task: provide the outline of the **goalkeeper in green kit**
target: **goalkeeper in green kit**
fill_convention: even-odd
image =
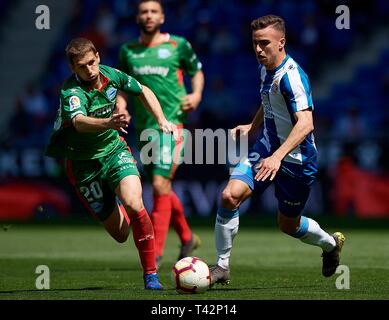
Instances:
[[[136,136],[146,177],[152,182],[154,196],[154,200],[151,218],[155,232],[157,263],[157,268],[160,265],[169,228],[170,222],[180,239],[181,247],[178,259],[191,255],[192,251],[200,245],[200,241],[197,235],[193,234],[187,222],[181,202],[172,188],[172,183],[178,164],[182,161],[185,142],[185,134],[183,128],[188,114],[196,109],[201,101],[204,84],[204,77],[201,64],[188,41],[181,37],[159,31],[165,18],[161,1],[157,0],[140,0],[138,4],[137,22],[140,28],[140,38],[128,42],[121,47],[119,57],[119,69],[127,73],[146,85],[155,93],[168,120],[177,125],[180,139],[178,141],[155,130],[158,126],[155,120],[145,112],[140,103],[135,99],[131,98],[131,105],[134,111]],[[153,144],[153,160],[146,164],[142,157],[148,152],[144,151]],[[184,83],[184,73],[191,78],[191,93],[187,94]],[[126,95],[118,95],[118,103],[126,107]],[[146,137],[145,132],[154,132]]]
[[[126,109],[116,105],[117,91],[121,90],[137,98],[148,112],[152,115],[162,132],[177,135],[177,127],[166,119],[159,103],[153,92],[130,76],[116,69],[100,64],[100,57],[92,42],[83,38],[75,38],[66,47],[66,53],[73,75],[65,81],[61,91],[61,99],[57,117],[46,153],[48,156],[65,158],[67,174],[81,200],[93,216],[100,221],[110,235],[120,243],[125,242],[129,235],[130,226],[132,226],[134,241],[139,253],[141,263],[143,268],[145,289],[156,290],[162,289],[156,272],[154,231],[151,221],[142,201],[142,188],[136,164],[129,148],[119,135],[118,131],[126,133],[130,117]]]

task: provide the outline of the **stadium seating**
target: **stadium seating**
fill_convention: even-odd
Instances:
[[[358,36],[357,32],[364,23],[363,16],[364,11],[380,15],[389,7],[386,1],[375,1],[366,8],[353,7],[353,28],[344,32],[337,30],[334,23],[335,14],[327,1],[317,1],[307,0],[296,3],[284,0],[274,1],[244,1],[238,5],[233,1],[197,1],[193,0],[183,3],[176,1],[165,1],[167,19],[164,30],[188,37],[199,54],[208,79],[220,76],[224,78],[226,89],[240,101],[245,101],[236,111],[250,113],[250,108],[258,104],[258,77],[255,59],[251,50],[249,24],[253,18],[271,12],[281,15],[286,19],[288,38],[288,50],[309,74],[312,81],[320,77],[320,73],[315,72],[332,60],[336,60],[338,56],[346,56],[352,49],[352,44]],[[138,34],[137,24],[133,23],[136,7],[132,1],[118,0],[109,2],[89,0],[79,2],[78,16],[73,17],[59,39],[51,57],[47,71],[42,70],[44,82],[44,91],[50,101],[56,101],[56,92],[50,88],[58,88],[63,80],[69,73],[63,53],[63,47],[70,38],[80,35],[101,36],[101,30],[96,26],[103,15],[109,13],[113,17],[114,33],[103,37],[102,48],[98,48],[103,52],[103,63],[116,64],[119,46],[125,40]],[[379,113],[385,101],[375,80],[383,80],[389,69],[388,64],[389,49],[382,52],[378,65],[368,66],[360,66],[350,82],[333,86],[329,96],[316,103],[316,110],[319,116],[328,116],[343,112],[351,100],[362,100]],[[219,52],[196,42],[197,26],[201,23],[205,24],[211,36],[209,45],[217,37],[221,25],[233,37],[236,44],[229,53]],[[300,38],[305,26],[304,22],[307,17],[312,17],[319,36],[314,46],[307,48]],[[2,1],[0,8],[3,16],[8,6],[12,9],[12,1]],[[56,103],[54,106],[47,124],[50,126],[55,115]],[[372,32],[377,25],[363,25]],[[205,97],[209,94],[210,87],[205,88]],[[316,59],[315,52],[322,54],[320,59]],[[223,125],[230,120],[223,118]],[[207,107],[205,98],[202,107]],[[46,136],[39,140],[44,143]],[[127,9],[128,15],[122,13]],[[191,16],[190,22],[185,18]],[[46,134],[50,130],[43,130]],[[222,110],[219,116],[223,116]]]

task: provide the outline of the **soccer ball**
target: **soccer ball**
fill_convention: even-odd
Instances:
[[[172,270],[172,281],[178,293],[186,294],[201,293],[205,292],[210,286],[210,271],[207,264],[202,260],[196,257],[186,257],[176,262]]]

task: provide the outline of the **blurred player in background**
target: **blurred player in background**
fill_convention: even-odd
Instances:
[[[322,273],[326,278],[334,274],[339,263],[339,255],[346,237],[338,231],[332,235],[322,230],[317,222],[310,218],[301,215],[309,195],[311,186],[317,174],[317,153],[313,133],[313,102],[308,77],[301,68],[285,51],[285,27],[284,20],[277,16],[269,15],[256,19],[251,23],[253,47],[260,66],[261,86],[260,90],[262,103],[251,124],[238,126],[232,130],[232,136],[254,134],[261,126],[261,132],[255,144],[251,149],[247,158],[240,162],[231,175],[230,180],[222,195],[222,206],[218,209],[215,227],[215,238],[217,253],[217,264],[211,268],[211,284],[218,283],[228,284],[230,280],[229,260],[234,238],[238,231],[239,223],[239,206],[252,195],[254,188],[261,193],[274,181],[275,195],[278,201],[278,225],[283,232],[308,244],[318,246],[323,249],[323,260]]]
[[[141,0],[138,5],[137,22],[140,28],[140,38],[128,42],[121,47],[119,58],[119,69],[129,74],[152,89],[159,101],[168,120],[174,123],[182,130],[188,114],[196,109],[201,101],[204,84],[204,77],[200,63],[189,42],[184,38],[166,33],[161,33],[160,29],[165,19],[161,1],[155,0]],[[152,143],[158,144],[158,154],[156,158],[160,160],[144,166],[147,179],[152,181],[154,201],[151,217],[155,232],[157,260],[157,268],[160,265],[169,228],[171,222],[181,241],[181,248],[178,259],[191,255],[192,251],[200,245],[200,241],[197,235],[193,234],[185,218],[183,206],[172,188],[172,182],[179,162],[183,156],[185,138],[179,129],[181,139],[177,142],[159,132],[151,138]],[[132,103],[135,113],[135,126],[140,152],[148,141],[141,141],[140,136],[143,130],[148,129],[158,128],[157,122],[144,109],[138,100],[131,98]],[[191,77],[192,93],[187,94],[183,78],[183,72]],[[126,107],[126,96],[118,97],[118,103]]]
[[[128,239],[130,224],[132,225],[134,241],[139,253],[144,273],[145,289],[157,290],[162,289],[156,271],[154,233],[151,221],[142,201],[142,187],[135,161],[128,146],[119,136],[118,131],[126,133],[129,121],[129,115],[126,111],[115,106],[118,89],[140,98],[143,107],[154,117],[160,131],[169,133],[176,130],[175,125],[166,120],[157,98],[149,88],[140,84],[137,80],[116,69],[100,64],[100,57],[93,43],[87,39],[79,38],[71,40],[65,51],[73,74],[64,84],[61,91],[61,102],[51,139],[46,151],[46,155],[66,158],[67,174],[81,200],[94,217],[98,219],[113,238],[121,244]],[[116,196],[120,199],[119,205]]]

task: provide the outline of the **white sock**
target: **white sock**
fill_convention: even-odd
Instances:
[[[335,239],[331,235],[324,231],[316,221],[312,219],[302,216],[300,224],[300,229],[296,232],[295,236],[305,243],[321,247],[324,251],[329,252],[335,248],[336,244]]]
[[[238,232],[239,224],[239,215],[231,218],[222,217],[218,214],[216,218],[215,227],[215,240],[217,252],[217,265],[218,265],[225,269],[229,269],[229,260],[232,248],[234,238]]]

